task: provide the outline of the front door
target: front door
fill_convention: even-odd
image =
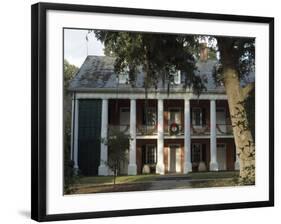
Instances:
[[[168,171],[171,173],[177,173],[181,172],[181,162],[180,149],[179,145],[178,145],[172,144],[174,145],[170,145],[169,150],[168,168]]]
[[[221,170],[225,170],[227,169],[226,162],[227,159],[226,154],[226,145],[224,144],[217,144],[217,155],[218,169]]]

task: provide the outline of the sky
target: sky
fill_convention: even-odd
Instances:
[[[64,59],[66,59],[69,63],[79,67],[82,65],[88,55],[93,55],[102,56],[104,55],[103,50],[104,46],[101,42],[96,39],[94,34],[93,32],[89,33],[88,34],[88,30],[78,29],[64,29]],[[207,41],[209,46],[216,46],[216,41],[211,42],[211,43]],[[206,42],[206,37],[204,41],[202,38],[201,42]],[[86,36],[88,36],[88,41],[86,40]],[[218,54],[217,57],[219,57]]]
[[[100,56],[104,55],[103,50],[104,47],[102,43],[96,39],[94,34],[93,33],[88,34],[88,33],[88,30],[72,29],[65,29],[64,32],[64,59],[66,59],[70,64],[74,64],[75,66],[80,67],[86,58],[87,56],[87,46],[88,48],[88,55],[96,55]],[[87,33],[88,35],[88,43],[86,39]]]

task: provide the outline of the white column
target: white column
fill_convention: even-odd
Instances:
[[[190,122],[190,101],[189,99],[185,99],[184,102],[184,173],[187,174],[188,172],[192,172],[191,153],[191,141]]]
[[[163,117],[164,109],[164,104],[163,99],[159,99],[158,102],[158,130],[157,149],[157,160],[156,173],[160,174],[164,174],[165,170],[164,169],[164,115]]]
[[[211,100],[210,103],[210,128],[211,136],[210,143],[211,153],[210,170],[213,171],[218,171],[217,154],[217,149],[216,132],[216,104],[215,100]]]
[[[71,147],[70,154],[70,158],[73,162],[74,158],[73,154],[74,146],[74,131],[75,115],[75,96],[74,94],[76,93],[73,93],[72,96],[72,105],[71,120],[71,141],[70,145],[71,143],[70,147]]]
[[[236,157],[235,166],[235,170],[240,170],[240,162],[239,157],[237,153],[237,149],[236,152]]]
[[[136,157],[136,101],[135,99],[131,99],[130,102],[130,145],[129,156],[128,175],[135,175],[137,174]]]
[[[108,99],[102,99],[102,105],[101,118],[102,116],[101,123],[101,137],[102,141],[107,139],[108,133]],[[98,175],[105,176],[106,176],[110,173],[107,171],[109,171],[108,167],[106,164],[108,157],[108,148],[106,144],[103,143],[105,142],[101,142],[100,147],[100,164],[98,170]]]
[[[75,98],[73,101],[74,103],[74,124],[73,128],[74,136],[73,142],[74,140],[73,146],[74,148],[73,153],[74,169],[77,170],[79,169],[78,162],[78,137],[79,121],[78,116],[79,118],[79,100]]]

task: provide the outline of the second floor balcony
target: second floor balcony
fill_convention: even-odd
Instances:
[[[233,135],[233,131],[232,126],[231,124],[216,124],[216,135],[219,136],[231,136]],[[199,126],[191,125],[191,135],[194,136],[206,136],[210,135],[210,125]]]
[[[157,125],[137,125],[136,128],[136,132],[137,136],[157,136]],[[184,136],[184,126],[180,124],[176,124],[178,125],[173,125],[176,127],[172,127],[172,125],[165,125],[164,128],[164,135],[167,136]],[[198,126],[192,125],[190,126],[190,130],[191,136],[210,136],[210,125],[208,124],[209,125]],[[233,134],[233,129],[231,124],[216,124],[216,134],[218,137],[223,136],[232,136]],[[129,134],[130,132],[130,125],[109,125],[109,129],[117,129],[125,133],[125,134]]]

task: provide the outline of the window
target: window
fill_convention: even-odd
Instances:
[[[157,121],[157,119],[156,108],[152,107],[147,108],[147,111],[146,110],[144,107],[143,111],[143,124],[145,125],[152,126],[156,125]],[[147,116],[146,117],[146,112],[147,112]]]
[[[192,162],[199,163],[202,159],[202,145],[198,143],[194,143],[196,144],[192,144]]]
[[[145,148],[144,163],[145,164],[156,164],[156,145],[152,144],[147,144]]]
[[[169,125],[175,123],[179,125],[181,125],[181,110],[177,108],[172,108],[174,109],[169,109]]]
[[[118,80],[119,84],[128,84],[129,82],[129,73],[125,71],[126,72],[120,72],[122,73],[118,74]]]
[[[130,123],[130,108],[120,108],[120,125],[129,125]]]
[[[181,83],[181,71],[177,71],[177,72],[173,74],[173,84],[177,84],[177,85]]]
[[[202,126],[202,112],[201,108],[192,108],[192,124],[195,126]]]
[[[129,68],[127,67],[125,67],[123,71],[119,73],[117,77],[119,85],[120,84],[128,84],[129,82]]]
[[[130,120],[130,108],[120,108],[120,120],[119,127],[120,131],[126,133],[124,134],[129,134]]]

